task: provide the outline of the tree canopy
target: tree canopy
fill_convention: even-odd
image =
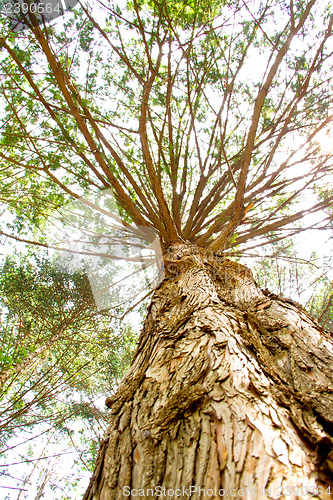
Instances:
[[[137,335],[129,326],[114,319],[113,311],[98,312],[89,283],[87,275],[77,269],[73,274],[40,254],[33,257],[31,255],[7,257],[0,269],[0,309],[1,313],[0,340],[0,487],[17,494],[21,488],[21,495],[28,489],[30,496],[34,491],[50,495],[50,488],[58,498],[66,491],[66,498],[73,498],[84,486],[81,479],[90,475],[102,434],[106,429],[107,415],[103,406],[105,391],[112,392],[128,366],[133,354]],[[68,466],[67,472],[61,466],[62,459]]]
[[[304,216],[322,211],[332,203],[332,195],[319,196],[328,189],[332,155],[323,139],[331,124],[332,78],[330,65],[332,20],[329,4],[316,1],[287,3],[283,1],[251,2],[236,1],[208,3],[149,1],[82,5],[53,24],[35,26],[18,34],[10,32],[9,24],[3,21],[1,86],[3,103],[1,201],[16,213],[15,230],[2,232],[19,237],[27,231],[27,225],[39,228],[37,238],[41,243],[44,220],[66,201],[112,187],[124,224],[153,227],[164,244],[185,240],[215,250],[248,247],[251,239],[258,245],[293,234],[307,227],[326,228],[332,223],[330,215],[314,220]]]

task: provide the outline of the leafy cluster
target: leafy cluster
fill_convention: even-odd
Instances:
[[[4,107],[2,143],[2,202],[18,214],[17,231],[22,233],[25,219],[39,229],[47,217],[65,201],[107,188],[113,189],[121,216],[126,222],[154,228],[164,243],[186,240],[215,249],[244,245],[255,238],[268,243],[267,235],[274,231],[278,238],[286,229],[290,237],[294,226],[308,214],[320,211],[331,203],[332,197],[320,200],[310,197],[304,209],[304,193],[322,185],[332,171],[331,152],[324,151],[316,138],[329,127],[331,99],[330,41],[332,26],[329,7],[322,7],[315,1],[295,5],[269,0],[251,6],[241,1],[223,2],[190,1],[134,0],[123,6],[111,1],[103,8],[84,6],[47,29],[35,28],[18,35],[3,36],[2,74],[1,81]],[[284,197],[285,202],[276,205],[276,197]],[[35,210],[27,210],[28,203],[33,203]],[[317,227],[326,228],[325,221]]]
[[[69,471],[68,482],[73,489],[76,483],[82,488],[81,476],[88,478],[107,420],[107,414],[103,406],[105,395],[112,393],[127,367],[133,354],[136,342],[136,335],[129,327],[114,320],[111,312],[97,312],[87,276],[81,271],[70,273],[44,257],[36,254],[34,259],[7,258],[3,264],[0,275],[1,303],[1,343],[0,372],[1,394],[0,401],[1,455],[2,470],[13,477],[17,460],[25,464],[25,472],[28,477],[36,461],[41,460],[32,478],[28,482],[31,491],[38,472],[43,472],[43,458],[57,452],[60,456],[69,452],[74,465]],[[30,451],[24,452],[27,440],[30,444]],[[3,475],[4,483],[8,485],[8,477]],[[49,444],[42,453],[42,447]]]

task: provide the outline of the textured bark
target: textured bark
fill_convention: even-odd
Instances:
[[[190,485],[203,488],[209,498],[231,495],[235,498],[329,498],[329,486],[332,492],[333,448],[333,345],[331,337],[297,304],[259,289],[247,268],[215,255],[209,255],[197,248],[179,248],[165,258],[169,274],[156,291],[149,309],[132,366],[115,395],[107,399],[107,405],[111,408],[110,427],[101,446],[94,473],[84,498],[91,500],[124,499],[128,489],[144,490],[144,498],[157,498],[155,486],[181,490],[181,497],[188,498]],[[204,498],[203,491],[192,491],[191,499]]]

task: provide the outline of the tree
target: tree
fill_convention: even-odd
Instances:
[[[87,276],[78,270],[70,274],[64,267],[64,262],[51,261],[40,252],[33,256],[29,254],[22,258],[7,257],[0,270],[1,309],[0,372],[0,488],[7,492],[24,493],[28,488],[28,496],[33,495],[34,483],[38,482],[36,490],[49,496],[51,487],[56,497],[66,491],[66,498],[75,497],[77,483],[83,494],[81,477],[91,474],[101,438],[107,426],[107,416],[98,403],[98,399],[104,396],[106,386],[112,392],[122,376],[134,351],[136,335],[125,325],[114,319],[113,311],[98,312]],[[70,467],[64,471],[59,463],[66,460]]]
[[[2,235],[47,247],[46,221],[67,201],[78,198],[118,223],[121,217],[125,233],[151,241],[157,233],[163,253],[165,277],[152,298],[132,366],[113,397],[106,399],[110,410],[110,427],[101,447],[86,499],[121,498],[140,488],[151,499],[159,493],[153,488],[184,489],[182,494],[200,498],[199,486],[215,498],[225,493],[244,499],[246,487],[257,497],[329,496],[333,471],[332,390],[333,343],[330,335],[297,304],[260,289],[246,266],[227,258],[310,229],[330,230],[332,194],[319,197],[320,190],[329,193],[332,153],[324,148],[331,121],[332,85],[330,44],[333,20],[329,6],[320,1],[213,2],[134,0],[124,5],[111,2],[97,6],[84,5],[52,26],[28,21],[26,31],[13,35],[3,23],[2,87],[4,103],[2,147],[2,201],[16,215]],[[92,203],[89,195],[112,188],[119,213]]]

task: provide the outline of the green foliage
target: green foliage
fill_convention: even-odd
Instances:
[[[125,176],[107,146],[98,148],[108,171],[126,187],[130,199],[144,212],[138,193],[128,181],[130,175],[143,193],[149,195],[148,203],[155,199],[138,135],[143,85],[157,61],[158,48],[163,46],[163,56],[149,96],[149,123],[147,132],[158,177],[170,206],[180,203],[181,227],[185,226],[200,174],[200,163],[211,169],[197,207],[200,224],[188,235],[193,239],[213,225],[215,215],[232,203],[233,188],[222,149],[223,145],[236,179],[238,166],[251,122],[252,111],[265,69],[264,61],[274,59],[275,53],[286,41],[290,6],[280,2],[247,7],[237,1],[230,2],[142,0],[128,3],[126,7],[110,1],[104,11],[99,12],[99,27],[79,8],[48,29],[50,43],[68,84],[74,107],[79,110],[89,133],[97,146],[103,133],[130,174]],[[18,233],[33,227],[41,228],[52,212],[71,198],[64,186],[80,197],[110,186],[110,180],[94,155],[95,148],[88,146],[85,133],[62,90],[58,75],[51,69],[44,52],[32,33],[28,30],[19,36],[8,35],[8,43],[12,53],[3,52],[3,100],[2,159],[0,199],[16,217],[9,228]],[[296,134],[298,148],[301,135],[309,135],[327,115],[331,100],[331,79],[328,47],[324,44],[314,67],[312,61],[324,34],[329,12],[317,13],[309,18],[294,42],[295,48],[287,53],[263,103],[251,163],[247,198],[257,200],[253,214],[256,221],[261,220],[264,205],[266,219],[275,207],[274,182],[286,183],[286,169],[279,170],[288,155],[288,132]],[[124,200],[120,200],[120,215],[128,222],[134,221]],[[206,196],[215,200],[201,217]],[[304,5],[294,11],[294,22],[298,21],[304,11]],[[297,107],[288,119],[288,125],[283,123],[295,102]],[[310,70],[308,90],[300,96]],[[219,122],[219,107],[223,101],[223,121]],[[276,158],[269,159],[269,153],[278,146]],[[86,118],[86,107],[96,124]],[[177,166],[176,176],[170,167],[174,162]],[[221,230],[222,224],[213,231],[212,237]],[[262,171],[266,171],[267,185],[261,175]],[[185,192],[177,201],[175,193]],[[220,177],[221,187],[214,187]],[[277,136],[281,144],[275,145]]]
[[[112,392],[129,365],[136,345],[137,335],[127,326],[114,319],[111,312],[97,312],[87,276],[79,270],[70,273],[56,261],[50,262],[43,253],[23,258],[18,256],[6,258],[0,272],[1,311],[0,404],[0,464],[17,462],[16,450],[24,450],[24,442],[28,439],[31,444],[31,458],[38,461],[41,453],[40,434],[48,438],[47,455],[52,449],[62,454],[70,453],[74,462],[68,471],[67,484],[69,499],[73,497],[76,486],[82,489],[82,482],[77,476],[90,474],[107,420],[107,411],[103,407],[104,397]],[[29,466],[29,456],[24,452],[26,463],[25,470],[33,472],[34,461]],[[38,485],[37,470],[44,476],[42,459],[33,476]],[[61,480],[55,491],[57,496],[61,490]],[[14,468],[9,468],[9,475],[15,476]],[[55,482],[58,473],[54,472],[53,477]],[[95,404],[100,397],[101,403]]]
[[[135,335],[124,325],[120,325],[113,318],[112,313],[107,311],[102,313],[97,311],[87,276],[80,270],[71,273],[60,267],[58,262],[51,263],[43,257],[34,255],[34,259],[22,261],[12,257],[7,258],[3,264],[0,276],[0,284],[2,312],[2,361],[0,367],[1,372],[14,371],[23,364],[29,365],[29,360],[38,365],[38,369],[45,372],[55,367],[67,381],[68,386],[87,391],[104,387],[111,387],[121,376],[131,356],[135,343]],[[35,352],[39,353],[36,360],[34,356]]]
[[[132,9],[134,4],[140,7],[147,6],[156,17],[157,15],[160,19],[164,17],[175,26],[180,26],[184,29],[190,29],[194,26],[201,26],[213,20],[219,13],[223,5],[227,5],[227,1],[215,0],[211,1],[205,0],[174,0],[170,1],[162,0],[139,0],[138,2],[134,1],[128,2],[128,6]]]

